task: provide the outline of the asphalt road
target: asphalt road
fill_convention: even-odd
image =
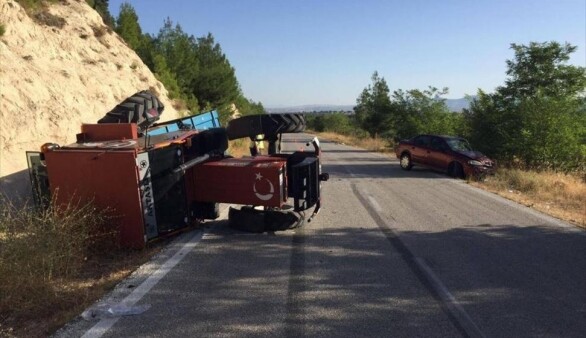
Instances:
[[[118,303],[147,311],[131,316],[98,316],[92,320],[77,320],[56,335],[62,337],[179,337],[305,336],[316,337],[447,337],[470,336],[503,337],[584,337],[586,333],[586,232],[438,173],[416,168],[408,172],[402,171],[396,160],[351,147],[323,141],[323,171],[330,173],[330,181],[323,184],[323,209],[314,221],[299,229],[267,234],[248,234],[231,230],[224,221],[213,222],[206,231],[187,234],[174,242],[166,252],[119,286],[105,302],[114,305]],[[300,134],[287,136],[284,149],[299,149],[311,136]]]

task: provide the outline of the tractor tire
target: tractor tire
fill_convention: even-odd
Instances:
[[[296,214],[292,212],[279,210],[280,211],[268,211],[265,216],[265,223],[266,231],[279,231],[297,228],[302,226],[304,223],[304,219],[300,217]]]
[[[250,115],[235,119],[229,122],[226,128],[229,141],[230,140],[255,137],[257,135],[264,134],[265,138],[283,133],[298,133],[304,131],[306,126],[305,115],[289,113],[287,114],[272,114]]]
[[[127,98],[106,114],[98,123],[136,123],[138,127],[139,131],[143,131],[159,119],[164,109],[164,105],[155,95],[148,91],[140,91]]]
[[[264,217],[263,213],[256,210],[251,207],[243,207],[240,209],[230,207],[228,217],[228,225],[232,228],[240,231],[256,233],[261,233],[265,231]]]
[[[280,231],[296,228],[302,226],[304,223],[304,219],[291,211],[275,210],[257,210],[249,206],[245,206],[240,209],[237,209],[230,207],[228,217],[230,227],[237,230],[246,232],[257,233]]]

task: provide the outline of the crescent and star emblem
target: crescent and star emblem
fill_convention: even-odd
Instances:
[[[266,178],[263,177],[260,173],[256,173],[255,175],[256,177],[253,186],[253,190],[257,198],[258,198],[263,201],[266,201],[271,199],[274,195],[274,187],[271,181]],[[270,188],[268,194],[261,194],[257,192],[256,184],[260,181],[262,181],[263,180],[267,182],[268,182]]]

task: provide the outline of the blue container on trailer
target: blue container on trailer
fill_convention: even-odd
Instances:
[[[148,130],[146,134],[150,136],[154,136],[176,131],[183,129],[202,130],[213,128],[220,127],[219,116],[217,110],[214,110],[200,114],[186,117],[161,123],[156,125],[151,129]]]

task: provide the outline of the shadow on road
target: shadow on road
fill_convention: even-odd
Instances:
[[[153,290],[148,301],[154,306],[138,317],[121,318],[129,325],[115,335],[140,336],[147,333],[156,337],[171,332],[175,335],[222,336],[264,335],[387,336],[444,336],[454,334],[439,324],[445,318],[429,295],[415,292],[409,286],[419,288],[414,276],[387,265],[388,254],[380,250],[381,233],[377,230],[343,226],[334,230],[312,229],[311,237],[291,242],[291,236],[260,235],[236,232],[220,222],[209,236]],[[443,232],[406,232],[401,235],[429,265],[487,336],[554,336],[577,337],[586,332],[586,277],[586,235],[539,226],[521,227],[502,225],[479,224]],[[453,260],[454,255],[465,255],[461,260]]]
[[[340,178],[346,179],[351,178],[406,178],[429,179],[449,179],[450,177],[444,174],[440,173],[424,168],[414,167],[409,171],[402,170],[397,162],[391,162],[385,159],[377,159],[365,158],[364,162],[348,162],[348,164],[325,162],[322,166],[323,171],[330,174],[331,179]]]
[[[23,204],[26,199],[31,197],[32,191],[30,181],[29,172],[27,168],[26,170],[22,170],[12,174],[0,177],[0,194],[10,199],[14,202],[19,204]]]

